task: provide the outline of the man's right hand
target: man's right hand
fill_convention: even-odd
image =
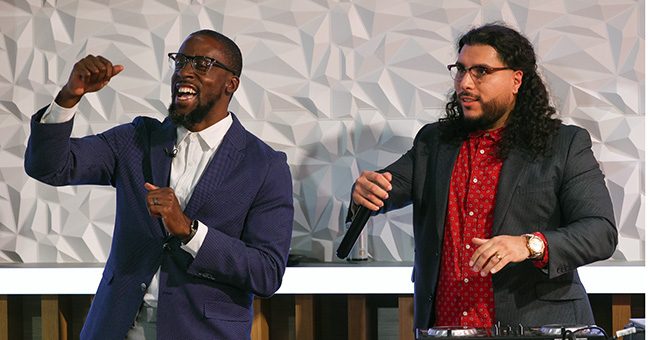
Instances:
[[[112,77],[120,73],[125,67],[121,65],[114,65],[108,60],[101,56],[89,55],[77,62],[74,66],[67,83],[61,90],[54,101],[63,108],[70,108],[77,104],[86,93],[95,92],[106,86]]]
[[[380,173],[371,171],[363,171],[359,177],[355,182],[352,198],[354,203],[365,207],[373,211],[377,211],[384,206],[383,201],[389,197],[388,193],[392,188],[391,184],[392,176],[389,172]]]

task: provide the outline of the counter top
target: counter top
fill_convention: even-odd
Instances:
[[[335,262],[332,263],[309,263],[287,268],[282,285],[277,294],[413,294],[413,286],[411,279],[412,263]],[[94,294],[102,274],[103,264],[89,265],[55,264],[51,265],[9,264],[0,264],[0,295],[25,294]],[[644,263],[625,263],[601,262],[579,268],[579,274],[588,293],[597,294],[626,294],[645,293],[647,272]]]

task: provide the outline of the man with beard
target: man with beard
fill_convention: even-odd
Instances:
[[[82,339],[244,339],[251,337],[253,295],[269,297],[280,287],[287,260],[293,221],[291,177],[284,153],[275,151],[244,129],[234,114],[228,111],[228,104],[239,85],[242,62],[241,52],[232,40],[214,31],[202,30],[189,35],[176,53],[170,53],[169,58],[174,71],[171,83],[172,102],[169,109],[169,117],[162,122],[142,116],[100,134],[81,138],[70,138],[76,107],[84,94],[100,90],[125,68],[99,56],[89,55],[75,64],[68,81],[51,104],[34,114],[31,125],[32,131],[26,153],[25,167],[28,175],[51,185],[90,184],[111,185],[116,188],[117,206],[111,251],[81,334]]]
[[[423,127],[416,136],[412,148],[394,163],[379,172],[364,171],[355,182],[349,218],[362,206],[375,212],[383,212],[412,204],[415,248],[413,278],[415,289],[415,331],[440,326],[490,327],[498,322],[502,324],[534,326],[557,323],[592,325],[594,321],[588,298],[577,272],[579,266],[610,257],[617,246],[617,234],[611,200],[601,171],[592,153],[589,133],[582,128],[564,125],[553,116],[556,111],[550,104],[547,90],[538,73],[533,46],[523,35],[501,24],[488,24],[469,31],[459,39],[457,61],[448,67],[454,82],[454,91],[446,107],[446,115],[437,122]]]

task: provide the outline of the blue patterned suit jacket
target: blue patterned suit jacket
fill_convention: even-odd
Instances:
[[[171,159],[164,150],[171,150],[176,140],[176,128],[169,119],[160,122],[152,118],[138,117],[129,124],[120,125],[100,134],[81,138],[70,138],[73,122],[57,124],[39,124],[44,108],[33,116],[31,125],[32,131],[26,152],[25,167],[29,175],[43,182],[57,186],[83,184],[113,185],[116,189],[116,218],[110,254],[81,335],[81,339],[123,339],[135,317],[146,289],[157,269],[161,267],[157,321],[158,339],[246,339],[250,337],[253,295],[269,297],[280,287],[288,256],[293,220],[292,181],[285,154],[274,150],[247,131],[233,114],[233,123],[216,153],[195,188],[185,210],[186,215],[205,224],[210,229],[195,259],[180,248],[178,239],[167,237],[160,219],[149,216],[146,204],[144,182],[168,187]]]

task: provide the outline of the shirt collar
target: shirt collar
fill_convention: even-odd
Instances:
[[[500,140],[502,136],[505,126],[497,129],[485,131],[484,130],[471,132],[469,135],[470,140],[471,139],[476,139],[485,138],[496,142]]]
[[[180,145],[181,142],[191,134],[197,135],[199,142],[206,145],[211,149],[216,148],[224,138],[233,121],[231,114],[229,112],[226,117],[205,129],[195,133],[188,130],[182,126],[177,126],[177,138],[176,145]]]

